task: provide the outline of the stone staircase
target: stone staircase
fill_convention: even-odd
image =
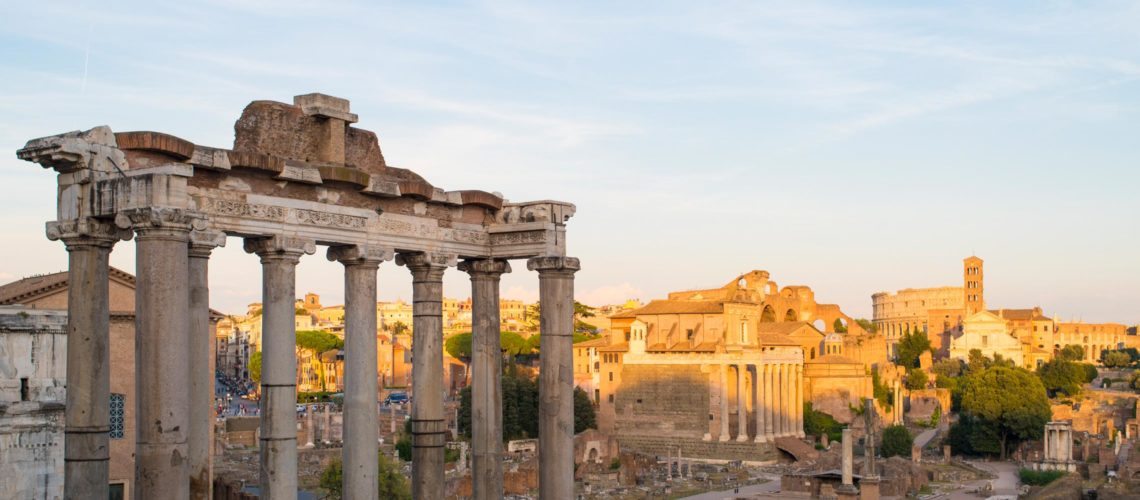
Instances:
[[[818,451],[814,447],[795,437],[779,437],[775,439],[775,444],[777,448],[786,452],[793,456],[798,461],[807,461],[816,460],[819,456]]]

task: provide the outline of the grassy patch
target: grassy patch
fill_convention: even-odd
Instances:
[[[1019,470],[1019,476],[1021,483],[1033,486],[1044,486],[1065,475],[1067,472],[1059,471],[1039,471],[1023,468]]]

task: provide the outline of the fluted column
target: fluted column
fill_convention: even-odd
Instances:
[[[208,273],[208,263],[212,249],[225,245],[226,235],[219,231],[191,231],[188,264],[189,292],[189,328],[187,356],[189,360],[189,399],[188,466],[190,478],[190,498],[196,500],[209,500],[212,491],[211,448],[213,440],[215,373],[210,368],[211,345],[216,340],[210,332],[210,319]]]
[[[574,321],[574,275],[580,268],[579,259],[570,257],[537,257],[527,260],[528,270],[538,271],[540,284],[541,323],[539,393],[539,460],[540,498],[567,499],[574,497],[574,473],[573,444],[574,426],[573,403],[573,358],[572,340]]]
[[[770,363],[765,362],[763,366],[764,370],[764,396],[765,406],[764,410],[765,414],[765,432],[766,438],[770,440],[775,437],[776,428],[775,421],[776,411],[775,413],[776,395],[774,380],[775,379],[774,366]]]
[[[762,363],[754,365],[755,373],[753,384],[754,416],[755,420],[756,434],[754,441],[762,443],[767,441],[765,427],[765,420],[764,416],[766,411],[764,400],[766,392],[764,383],[765,379],[764,372],[764,366]]]
[[[784,385],[782,391],[785,403],[784,424],[784,435],[789,436],[794,435],[793,425],[794,417],[794,396],[793,366],[790,364],[783,364],[783,381]]]
[[[745,397],[746,370],[746,366],[742,364],[737,364],[737,408],[738,414],[737,418],[738,424],[738,431],[736,441],[743,442],[748,440],[747,410]]]
[[[68,319],[66,382],[67,386],[64,416],[64,492],[67,499],[90,499],[105,500],[109,494],[110,369],[109,308],[109,255],[116,241],[131,238],[130,231],[122,230],[111,224],[91,219],[47,223],[47,237],[52,240],[63,240],[69,258],[67,299]]]
[[[719,364],[720,378],[720,433],[718,437],[718,441],[728,441],[730,438],[729,426],[728,395],[728,388],[727,365]]]
[[[443,410],[442,350],[442,278],[448,266],[454,264],[454,257],[437,254],[415,253],[400,253],[395,262],[408,268],[413,277],[413,347],[412,452],[412,483],[413,497],[417,499],[444,498],[444,447],[446,443],[446,426]]]
[[[262,265],[263,319],[260,436],[260,486],[262,499],[295,499],[297,493],[296,390],[295,288],[296,267],[302,255],[315,253],[314,241],[291,237],[275,236],[267,238],[246,239],[244,243],[245,252],[259,255]]]
[[[795,404],[796,420],[794,428],[795,435],[800,438],[804,438],[805,434],[803,430],[804,424],[804,406],[803,383],[803,365],[798,364],[794,365],[796,390]]]
[[[345,498],[372,500],[377,499],[378,445],[378,424],[377,375],[378,371],[377,348],[377,273],[379,264],[393,256],[390,249],[359,245],[330,247],[327,254],[328,260],[341,262],[345,268],[345,311],[343,447],[342,452],[343,473],[342,486]]]
[[[189,211],[172,208],[140,208],[125,210],[117,215],[116,224],[123,228],[130,227],[136,231],[136,336],[135,340],[136,404],[135,495],[141,498],[189,498],[188,444],[190,397],[187,387],[190,376],[189,333],[189,235],[192,224],[201,217]]]
[[[503,497],[502,441],[503,437],[502,414],[501,364],[502,356],[499,307],[500,283],[501,274],[511,272],[510,264],[502,260],[469,260],[459,264],[459,270],[469,273],[472,286],[472,381],[471,388],[472,410],[472,476],[473,498],[477,500],[499,499]]]

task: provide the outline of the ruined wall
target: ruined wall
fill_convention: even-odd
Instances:
[[[700,439],[708,430],[709,387],[707,374],[702,373],[699,365],[624,365],[621,371],[623,383],[619,386],[615,395],[616,419],[616,433],[619,437],[640,435],[696,438]]]

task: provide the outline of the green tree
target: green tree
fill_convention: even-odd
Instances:
[[[575,301],[574,304],[574,332],[595,335],[598,333],[598,329],[594,326],[583,321],[582,318],[590,318],[596,315],[594,308]],[[539,331],[541,321],[541,304],[537,302],[528,306],[524,312],[523,323],[529,331]]]
[[[596,415],[594,407],[590,400],[589,396],[582,388],[574,387],[574,430],[575,434],[579,433],[592,428],[597,428]]]
[[[881,450],[882,456],[886,458],[897,456],[909,457],[911,453],[911,449],[913,445],[913,437],[904,425],[892,425],[885,428],[883,432]]]
[[[847,333],[849,328],[845,325],[839,317],[833,323],[833,330],[837,333]]]
[[[878,333],[878,327],[870,320],[864,318],[860,318],[855,320],[858,325],[864,330],[869,333]]]
[[[826,434],[831,441],[841,441],[843,425],[834,419],[832,415],[821,411],[815,411],[811,402],[805,402],[803,418],[804,432],[809,435],[816,436],[821,436]]]
[[[1114,351],[1107,351],[1103,356],[1103,363],[1106,367],[1115,368],[1122,368],[1131,365],[1132,359],[1128,353],[1121,351]]]
[[[923,333],[916,330],[908,333],[902,337],[896,346],[897,357],[896,364],[909,368],[914,368],[919,366],[919,358],[922,353],[930,351],[931,345],[929,338]]]
[[[1044,387],[1050,394],[1055,395],[1060,392],[1068,396],[1074,396],[1080,393],[1086,374],[1085,370],[1080,364],[1060,358],[1045,363],[1037,369],[1037,373]]]
[[[395,335],[402,335],[408,333],[410,329],[409,326],[401,321],[397,321],[391,326],[390,331]]]
[[[319,330],[302,330],[296,332],[296,345],[301,348],[311,351],[315,357],[319,357],[322,353],[337,349],[342,349],[344,344],[342,339],[330,333]],[[320,379],[322,392],[326,390],[325,383],[326,379],[324,367],[324,363],[318,363],[318,375]]]
[[[1059,355],[1060,358],[1067,361],[1079,362],[1085,359],[1085,351],[1083,347],[1079,345],[1066,345],[1060,350]]]
[[[1090,383],[1098,377],[1099,373],[1095,365],[1088,363],[1082,363],[1081,366],[1084,374],[1083,383]]]
[[[928,383],[928,377],[925,371],[919,368],[912,368],[907,371],[906,380],[906,386],[908,390],[918,390],[925,389]]]
[[[261,379],[262,357],[262,351],[256,351],[250,355],[248,365],[249,377],[256,383],[260,383]]]
[[[873,368],[872,370],[873,396],[880,404],[884,409],[890,409],[893,405],[893,399],[891,391],[882,381],[877,368]]]
[[[1134,390],[1140,391],[1140,370],[1134,370],[1131,375],[1129,381],[1129,387]]]
[[[971,349],[968,354],[968,360],[967,367],[971,373],[983,371],[988,368],[993,364],[993,361],[982,353],[980,349]]]
[[[398,465],[394,463],[382,453],[380,452],[378,468],[378,498],[401,500],[412,500],[411,492],[409,483],[400,470]],[[319,484],[328,494],[325,498],[338,500],[343,498],[343,465],[340,459],[334,459],[322,472]]]
[[[978,419],[979,429],[994,437],[999,445],[1001,459],[1005,460],[1007,453],[1022,441],[1042,437],[1044,424],[1051,419],[1051,411],[1045,389],[1040,379],[1030,372],[1021,368],[1002,366],[993,366],[968,377],[963,389],[961,406],[963,415]]]

